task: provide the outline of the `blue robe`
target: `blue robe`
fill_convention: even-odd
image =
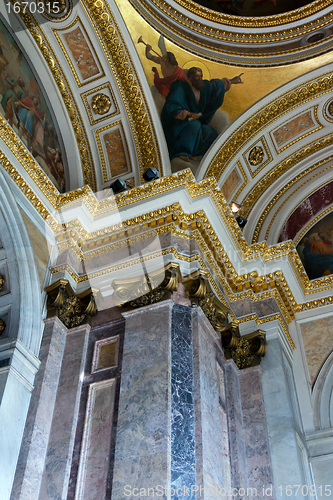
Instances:
[[[304,266],[310,280],[315,279],[321,277],[326,270],[330,270],[333,274],[333,254],[326,255],[315,253],[310,253],[310,245],[306,245],[303,250],[304,260]]]
[[[200,99],[198,103],[190,85],[187,81],[177,81],[172,84],[161,114],[161,120],[169,151],[170,159],[183,155],[188,157],[204,155],[216,138],[218,133],[208,125],[217,110],[223,103],[225,91],[224,83],[219,79],[212,80],[203,80],[204,84],[204,88],[200,92]],[[191,112],[203,114],[199,119],[190,121],[186,118],[185,120],[176,119],[175,116],[185,109]]]

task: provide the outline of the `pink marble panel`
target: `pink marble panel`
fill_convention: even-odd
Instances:
[[[89,391],[85,422],[82,451],[81,453],[76,500],[101,500],[105,499],[109,463],[110,446],[112,426],[114,402],[115,398],[116,379],[113,379],[91,384]]]
[[[323,318],[313,321],[309,321],[301,324],[300,326],[307,360],[312,384],[313,384],[323,364],[328,356],[332,352],[333,346],[333,316]]]

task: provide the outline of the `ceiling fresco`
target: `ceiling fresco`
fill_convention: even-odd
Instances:
[[[280,14],[303,7],[312,2],[308,2],[303,0],[292,0],[292,3],[288,0],[197,0],[196,3],[213,10],[227,14],[238,16],[253,17],[270,16]]]
[[[304,236],[297,247],[297,251],[308,275],[309,279],[314,279],[333,274],[333,214],[331,212],[311,227]]]
[[[64,160],[59,138],[48,104],[30,66],[18,45],[3,23],[0,20],[0,113],[26,146],[49,178],[60,192],[64,192],[66,188]]]
[[[243,85],[233,85],[226,94],[221,109],[227,113],[232,121],[259,100],[274,90],[295,78],[325,64],[333,61],[333,56],[332,52],[305,61],[293,63],[286,66],[261,68],[243,67],[216,62],[193,54],[181,48],[171,41],[165,38],[163,42],[166,50],[174,54],[180,68],[185,70],[193,66],[199,66],[203,72],[203,78],[208,80],[218,78],[232,78],[242,73]],[[146,58],[145,44],[151,45],[153,55],[162,55],[160,47],[161,43],[160,34],[148,24],[130,4],[127,0],[116,0],[118,6],[141,61],[150,87],[153,87],[155,73],[152,68],[156,67],[161,77],[161,67],[153,61]],[[141,36],[144,43],[138,43]]]

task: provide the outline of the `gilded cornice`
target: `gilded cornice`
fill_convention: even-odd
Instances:
[[[32,189],[28,185],[27,183],[8,159],[5,154],[0,151],[0,164],[9,175],[27,199],[36,210],[39,215],[45,220],[52,220],[49,212]],[[17,141],[22,145],[21,141]],[[41,169],[41,173],[43,173]]]
[[[64,237],[69,234],[70,245],[65,241],[60,242],[59,250],[76,244],[73,240],[73,235],[77,230],[80,240],[75,253],[81,260],[92,258],[107,252],[142,241],[154,235],[158,235],[169,232],[179,237],[187,239],[195,238],[202,252],[227,294],[230,301],[248,298],[252,301],[263,300],[274,296],[288,323],[294,317],[294,313],[307,308],[304,304],[297,304],[283,273],[279,271],[260,276],[255,272],[250,274],[238,275],[217,235],[203,210],[189,214],[183,211],[179,203],[174,204],[127,220],[113,226],[91,233],[84,232],[82,228],[78,229],[79,221],[73,221],[63,225]],[[332,277],[321,278],[310,282],[305,272],[295,248],[291,242],[282,243],[269,248],[265,243],[249,246],[244,239],[220,190],[216,189],[215,181],[211,179],[199,184],[194,181],[188,183],[187,187],[192,197],[204,194],[209,192],[236,242],[238,242],[244,261],[261,256],[266,262],[284,256],[291,260],[302,287],[304,293],[314,293],[320,289],[324,290],[332,287]],[[53,273],[66,269],[77,282],[99,276],[101,272],[93,273],[87,277],[79,276],[67,267],[54,268]],[[181,259],[190,261],[199,260],[202,268],[206,266],[198,255],[190,257],[182,256]],[[101,274],[106,274],[119,268],[116,266],[103,270]],[[163,255],[174,253],[172,249],[163,250]],[[154,182],[149,185],[154,187]]]
[[[84,182],[96,190],[96,178],[91,153],[90,146],[82,120],[81,116],[72,92],[58,60],[46,36],[41,27],[36,21],[33,15],[29,13],[22,14],[22,11],[19,15],[36,43],[51,72],[59,90],[66,108],[75,134],[79,151],[81,162],[81,166],[83,173]],[[11,0],[13,4],[16,0]]]
[[[231,161],[243,147],[247,145],[262,130],[268,125],[293,109],[311,100],[327,93],[331,91],[333,87],[333,74],[327,73],[318,78],[312,79],[304,84],[293,88],[278,98],[270,102],[251,116],[231,134],[218,151],[210,163],[207,169],[204,178],[214,176],[218,180],[229,165]],[[317,150],[330,144],[330,136],[321,140],[325,143],[318,141],[318,146],[314,146],[312,151],[305,148],[302,150],[307,154],[311,154]],[[286,168],[290,168],[294,162],[290,157],[285,163]],[[299,152],[300,158],[297,162],[302,159],[302,154]]]
[[[152,121],[140,83],[127,48],[117,24],[108,5],[101,0],[85,0],[82,3],[91,19],[93,27],[102,44],[106,56],[109,62],[116,79],[129,119],[137,152],[138,163],[140,168],[141,182],[143,182],[143,172],[150,167],[158,168],[163,176],[163,170],[159,150],[157,146],[157,138],[152,123]]]

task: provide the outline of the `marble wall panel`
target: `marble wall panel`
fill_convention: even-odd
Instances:
[[[265,498],[266,496],[262,489],[272,487],[273,481],[273,476],[270,456],[269,445],[264,404],[261,383],[261,367],[258,366],[239,371],[240,383],[240,388],[242,404],[243,431],[247,468],[247,487],[254,489],[256,498]]]
[[[117,500],[124,497],[124,489],[127,484],[132,488],[155,488],[159,485],[170,485],[171,453],[171,433],[170,422],[171,400],[171,338],[170,334],[172,301],[168,301],[125,313],[126,323],[122,364],[122,374],[120,390],[116,445],[113,476],[112,499]],[[131,500],[138,497],[130,495]]]
[[[78,327],[68,330],[61,371],[52,422],[40,493],[39,500],[55,500],[67,498],[67,492],[71,466],[81,390],[83,379],[82,375],[84,368],[86,352],[90,327],[86,324]]]
[[[305,351],[309,369],[312,385],[314,383],[321,367],[333,349],[333,316],[329,316],[327,317],[302,323],[300,325],[301,332]]]
[[[56,400],[56,396],[65,346],[67,330],[57,317],[46,320],[39,357],[41,364],[35,378],[35,387],[32,395],[19,457],[10,500],[36,500],[39,494],[51,428],[52,417]]]
[[[111,441],[111,437],[116,384],[115,379],[98,382],[90,385],[89,390],[81,455],[78,482],[75,500],[104,500],[106,496],[107,483],[109,467],[109,459]]]
[[[190,308],[175,303],[172,310],[171,337],[171,357],[172,361],[171,376],[171,487],[176,489],[185,487],[191,489],[191,486],[196,484],[195,463],[195,442],[194,419],[193,382],[193,356],[192,333],[192,312]]]
[[[268,341],[267,352],[265,356],[261,361],[261,366],[263,370],[261,379],[265,406],[270,451],[273,471],[275,494],[276,498],[283,500],[290,498],[286,493],[286,485],[304,484],[304,476],[300,461],[295,430],[295,419],[292,410],[289,394],[286,375],[284,371],[281,347],[278,339],[273,339]],[[299,491],[297,498],[304,498]],[[282,486],[282,493],[278,488]]]
[[[204,498],[219,498],[216,492],[229,486],[227,477],[225,477],[223,450],[223,433],[227,432],[226,419],[223,423],[220,417],[219,386],[218,373],[216,365],[216,348],[215,333],[210,324],[200,309],[197,308],[193,310],[193,334],[194,356],[196,362],[195,381],[197,414],[199,418],[195,425],[200,425],[201,429],[201,456],[197,456],[197,465],[198,477],[202,478],[202,484],[205,493]],[[201,462],[200,466],[199,458]]]
[[[104,388],[108,399],[110,399],[110,390],[115,392],[114,401],[114,409],[112,413],[112,421],[110,437],[106,438],[103,444],[104,456],[103,466],[108,466],[106,481],[106,488],[104,496],[99,495],[98,500],[105,498],[110,500],[113,475],[114,453],[115,447],[120,383],[120,379],[125,321],[120,314],[118,308],[113,308],[107,310],[99,311],[97,316],[92,319],[87,351],[84,379],[81,393],[79,411],[77,419],[76,433],[68,491],[67,500],[74,500],[77,494],[79,465],[84,455],[83,448],[88,446],[89,442],[84,435],[87,436],[86,426],[86,416],[88,412],[89,391],[92,384],[96,387],[105,382],[107,386],[113,380],[115,385],[110,388]],[[113,366],[102,370],[94,371],[94,359],[96,352],[96,345],[100,344],[111,339],[116,339],[119,346],[118,353],[118,361],[117,366]],[[102,420],[100,423],[102,432],[108,432],[109,427],[104,425],[103,420],[108,420],[111,414],[106,414],[102,411],[100,414]]]
[[[240,488],[247,484],[247,470],[245,456],[245,445],[243,433],[242,411],[241,404],[241,397],[238,373],[239,372],[236,366],[233,362],[225,363],[225,379],[226,395],[228,422],[231,470],[231,484],[233,488]]]

